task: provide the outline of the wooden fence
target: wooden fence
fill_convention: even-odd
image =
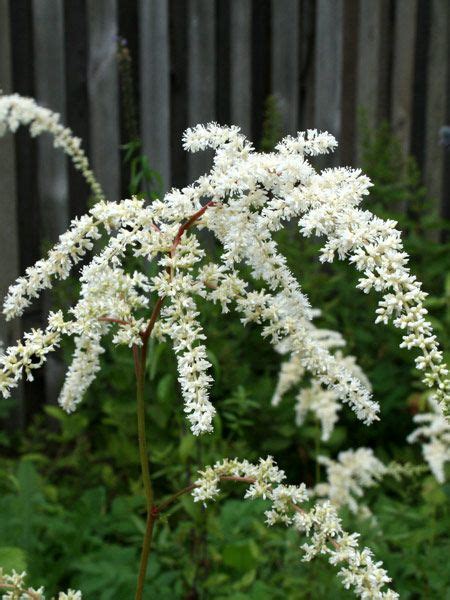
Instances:
[[[96,173],[110,200],[129,194],[119,148],[126,140],[116,55],[117,35],[126,38],[133,61],[140,135],[153,168],[161,173],[165,185],[183,185],[207,167],[208,156],[186,156],[179,141],[186,126],[211,120],[238,124],[257,144],[261,137],[264,105],[268,95],[275,94],[281,112],[283,133],[314,127],[331,131],[341,141],[335,162],[358,164],[358,107],[364,108],[371,127],[387,118],[401,141],[404,153],[413,152],[422,169],[431,200],[445,216],[450,216],[449,152],[438,142],[440,127],[450,123],[450,0],[0,0],[0,90],[36,97],[40,103],[60,113],[64,122],[82,138]],[[62,232],[70,218],[86,210],[87,191],[84,182],[45,136],[31,141],[23,131],[0,140],[0,296],[4,294],[9,283],[41,254],[42,245]],[[0,319],[0,338],[7,342],[30,325],[39,324],[45,306],[39,305],[27,314],[20,325],[7,326]],[[55,378],[49,378],[33,388],[32,396],[37,403],[44,387],[51,397]]]

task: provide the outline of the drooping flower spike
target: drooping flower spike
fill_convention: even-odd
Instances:
[[[50,134],[53,138],[54,147],[62,149],[71,159],[76,169],[80,171],[91,189],[95,200],[104,200],[104,194],[90,167],[84,151],[81,147],[81,139],[76,137],[70,129],[65,127],[60,123],[58,114],[46,108],[40,106],[31,98],[27,98],[17,94],[5,95],[0,95],[0,138],[8,131],[15,132],[19,126],[27,126],[33,138],[45,132]]]
[[[325,556],[331,564],[338,567],[338,575],[346,589],[351,589],[355,595],[363,600],[374,599],[394,600],[399,597],[397,593],[386,587],[391,581],[380,560],[376,562],[370,549],[366,547],[360,549],[358,545],[358,533],[349,534],[343,528],[335,506],[328,501],[315,504],[311,509],[308,505],[308,494],[304,484],[297,486],[284,484],[285,475],[270,456],[256,464],[243,461],[226,459],[200,472],[200,476],[193,487],[192,495],[195,501],[204,503],[216,499],[220,492],[219,483],[229,480],[245,483],[248,487],[244,497],[249,499],[260,498],[270,501],[270,507],[265,513],[267,526],[281,523],[307,537],[308,541],[301,546],[304,561],[309,561],[318,556]],[[377,464],[369,478],[378,476]],[[363,484],[371,485],[367,478]]]
[[[107,235],[106,245],[82,268],[80,301],[72,311],[72,317],[50,314],[48,329],[27,335],[23,344],[8,349],[0,359],[1,368],[0,389],[6,396],[23,373],[30,379],[33,368],[42,364],[48,352],[59,344],[61,335],[73,335],[77,339],[75,360],[62,393],[61,403],[68,410],[73,410],[98,368],[102,337],[114,326],[116,343],[139,345],[146,327],[145,308],[150,310],[149,291],[156,293],[162,309],[152,335],[171,338],[178,358],[179,378],[185,400],[185,408],[194,434],[211,431],[214,412],[208,390],[211,380],[203,334],[195,304],[196,294],[220,303],[225,311],[231,303],[240,312],[244,323],[252,321],[263,325],[263,334],[276,345],[282,341],[305,369],[352,407],[360,419],[368,423],[378,418],[379,406],[371,399],[369,390],[311,333],[313,310],[278,249],[272,235],[288,219],[303,216],[300,222],[303,230],[328,230],[330,221],[339,222],[339,214],[347,209],[344,200],[352,207],[368,189],[368,180],[354,171],[341,169],[317,174],[304,156],[333,148],[333,137],[312,131],[283,141],[273,154],[258,154],[235,127],[227,128],[212,124],[187,131],[184,141],[186,149],[216,148],[212,171],[182,190],[175,190],[148,206],[136,198],[116,203],[98,202],[86,217],[74,221],[45,259],[37,262],[9,291],[3,308],[7,318],[20,315],[33,298],[59,278],[64,279],[101,236]],[[428,383],[438,382],[438,393],[445,399],[447,382],[443,379],[445,370],[434,342],[428,334],[423,339],[429,360]],[[219,265],[211,265],[194,229],[208,228],[224,247]],[[124,264],[129,253],[159,265],[158,274],[148,281],[143,273],[132,277],[126,275]],[[363,214],[365,224],[373,222],[377,226],[355,236],[363,248],[383,233],[389,239],[390,225]],[[381,261],[391,260],[400,268],[402,285],[410,285],[402,253],[398,251],[398,235],[394,232],[395,252],[388,243],[385,258],[379,243],[377,249]],[[252,282],[245,281],[240,273],[242,262],[250,266],[254,280],[258,281],[259,291],[252,290]],[[326,198],[335,198],[335,214],[328,215]],[[411,294],[408,302],[421,302],[422,296]],[[345,229],[345,251],[352,247]],[[405,304],[407,323],[411,322],[409,304]],[[418,329],[430,333],[430,326],[425,323]],[[19,358],[24,347],[26,361]]]

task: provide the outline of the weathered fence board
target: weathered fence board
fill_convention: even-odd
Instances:
[[[64,27],[62,0],[50,3],[45,0],[33,0],[34,56],[34,83],[38,102],[60,114],[64,123],[65,117]],[[67,204],[68,184],[67,162],[64,154],[53,147],[53,140],[46,134],[37,139],[37,177],[40,213],[41,235],[44,244],[53,243],[66,228],[68,221],[68,208]],[[52,353],[45,366],[45,396],[47,400],[53,401],[57,398],[65,369],[60,353]],[[50,307],[50,296],[44,293],[42,300],[42,310],[46,314]]]
[[[170,185],[170,57],[169,28],[169,6],[167,0],[141,0],[139,17],[140,61],[140,79],[141,93],[140,100],[141,128],[144,150],[150,161],[151,167],[161,174],[166,190]]]
[[[20,267],[18,226],[17,221],[17,203],[14,142],[14,138],[9,135],[0,139],[0,208],[1,220],[0,243],[0,290],[1,300],[5,295],[9,284],[18,276]],[[12,91],[11,55],[9,5],[8,0],[1,0],[0,5],[0,87],[5,94]],[[6,323],[4,319],[0,319],[0,340],[5,344],[10,343],[19,333],[17,323]]]
[[[426,148],[425,161],[425,181],[430,200],[439,208],[439,202],[442,193],[444,158],[439,141],[439,130],[445,122],[446,114],[447,69],[450,53],[448,25],[448,13],[450,6],[447,0],[430,0],[431,8],[431,31],[428,61],[427,77],[426,124],[426,136],[424,142]]]
[[[414,65],[414,52],[416,33],[417,9],[417,0],[397,0],[396,7],[394,45],[392,76],[392,95],[391,102],[392,106],[391,119],[393,131],[401,143],[404,155],[410,153],[411,120],[413,105]]]
[[[214,3],[209,0],[189,0],[188,45],[189,56],[188,61],[188,71],[189,75],[187,88],[188,116],[188,126],[193,126],[199,123],[204,123],[215,119],[215,34]],[[207,170],[210,159],[210,154],[205,151],[189,155],[188,162],[190,179],[198,176]]]
[[[359,31],[357,81],[357,119],[363,115],[368,126],[372,128],[378,126],[380,118],[380,105],[383,94],[382,87],[383,78],[381,72],[384,67],[381,60],[383,43],[385,42],[383,38],[383,18],[386,14],[388,0],[360,0],[359,15]],[[357,126],[357,136],[360,140],[360,128]],[[357,152],[360,157],[360,148],[358,143]]]
[[[342,48],[343,44],[342,32],[343,14],[343,0],[318,0],[316,16],[315,92],[314,115],[314,125],[319,129],[329,131],[338,139],[340,139],[341,127],[342,78],[343,60]],[[337,153],[328,159],[330,163],[337,161]]]
[[[340,161],[346,164],[354,164],[355,156],[355,146],[357,118],[356,114],[357,100],[357,69],[358,47],[358,29],[359,7],[358,0],[346,0],[343,5],[343,9],[342,20],[343,18],[342,57],[341,113],[340,148],[339,155]]]
[[[298,129],[298,105],[299,81],[297,75],[299,71],[299,2],[295,0],[272,0],[272,55],[271,74],[272,92],[277,100],[282,119],[283,135],[289,134],[293,135]]]
[[[251,13],[251,0],[230,0],[230,38],[230,119],[232,123],[240,126],[244,134],[250,136],[251,132]]]
[[[33,0],[34,53],[36,98],[39,103],[59,113],[63,122],[65,121],[65,101],[64,38],[63,9],[61,0],[50,3],[45,0]],[[42,136],[37,140],[38,147],[37,168],[42,230],[42,238],[54,242],[65,229],[68,221],[68,209],[66,201],[68,192],[67,163],[65,155],[53,147],[53,140],[48,136]],[[53,215],[50,220],[47,215]]]
[[[108,199],[115,201],[120,198],[119,115],[118,71],[116,58],[117,38],[117,11],[116,0],[88,0],[87,7],[88,31],[89,38],[88,79],[88,93],[90,118],[91,155],[93,168]]]

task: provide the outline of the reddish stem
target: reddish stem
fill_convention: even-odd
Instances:
[[[189,218],[185,223],[181,225],[176,236],[175,236],[171,250],[171,254],[172,254],[180,242],[183,235],[185,231],[189,229],[195,222],[197,220],[205,213],[208,208],[215,205],[215,202],[211,200]]]
[[[130,325],[130,322],[118,319],[111,317],[99,317],[98,321],[114,323],[122,325]]]

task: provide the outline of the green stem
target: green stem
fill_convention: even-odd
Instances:
[[[155,518],[157,518],[153,511],[153,491],[150,476],[150,472],[146,438],[145,413],[145,403],[144,392],[146,357],[147,353],[148,338],[144,338],[140,353],[137,346],[133,347],[133,352],[135,361],[136,381],[137,415],[139,450],[143,484],[146,500],[147,520],[146,529],[143,542],[135,600],[142,600],[145,579],[150,552]]]

